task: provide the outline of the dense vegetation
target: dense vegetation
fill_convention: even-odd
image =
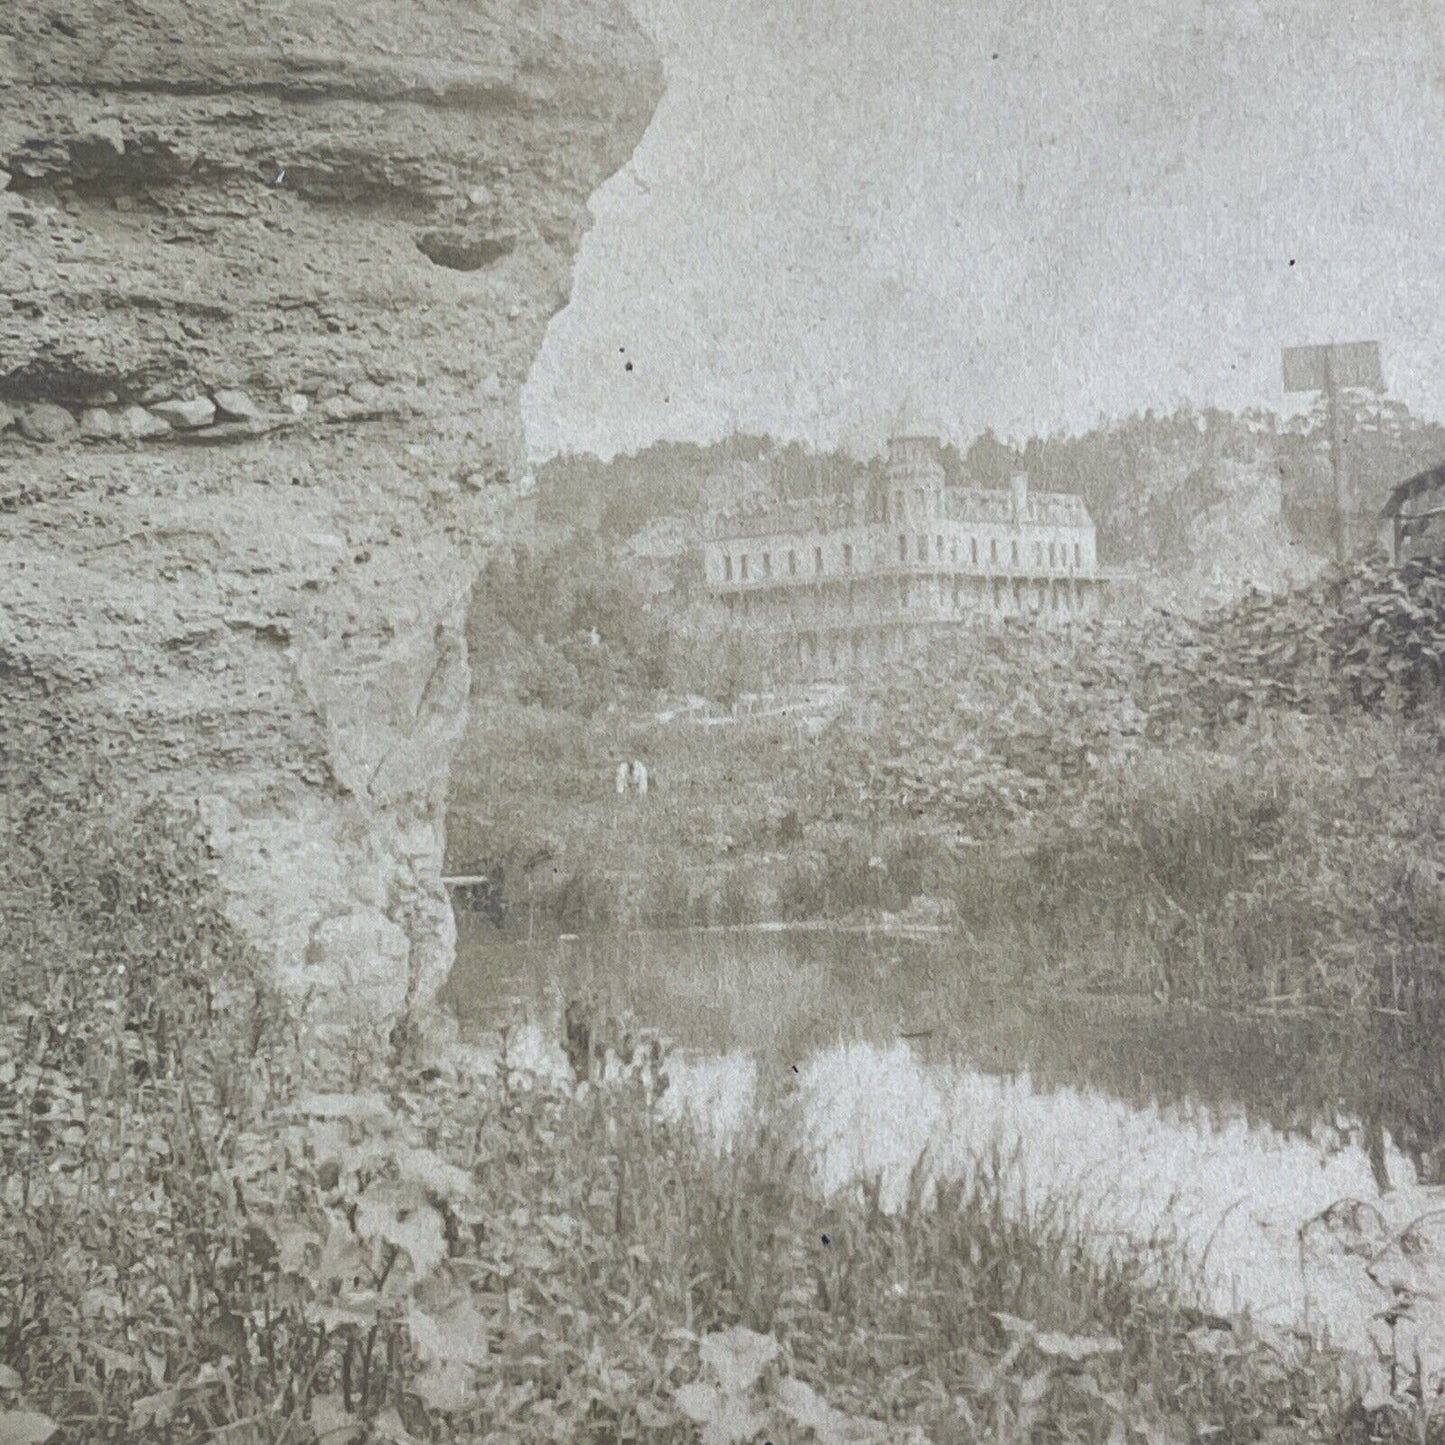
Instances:
[[[1437,561],[1396,571],[1367,561],[1283,597],[1252,597],[1197,622],[1159,615],[1084,624],[1046,636],[1021,627],[976,634],[864,688],[823,726],[819,705],[800,695],[761,716],[702,726],[692,714],[665,720],[635,711],[590,719],[564,708],[498,708],[480,717],[459,770],[452,831],[458,864],[510,878],[513,905],[567,927],[799,917],[857,907],[903,909],[917,892],[948,899],[975,931],[1026,919],[1055,958],[1060,940],[1108,927],[1120,961],[1156,988],[1208,997],[1362,998],[1365,978],[1387,970],[1393,990],[1427,988],[1438,930],[1443,804],[1437,715],[1445,634],[1445,571]],[[647,807],[621,811],[611,793],[611,765],[624,754],[647,758],[659,786]]]
[[[764,681],[768,659],[737,635],[674,610],[652,609],[637,576],[618,566],[599,538],[575,536],[544,551],[520,546],[499,551],[487,564],[474,591],[467,631],[477,701],[484,706],[503,699],[585,718],[656,693],[701,693],[728,700]]]
[[[825,1201],[789,1127],[788,1093],[728,1152],[659,1113],[666,1058],[642,1055],[613,1083],[557,1081],[498,1058],[424,1053],[413,1030],[365,1021],[322,1034],[272,987],[224,920],[198,820],[167,806],[137,804],[79,728],[12,732],[0,855],[0,1441],[116,1442],[703,1441],[1017,1440],[1110,1442],[1440,1439],[1433,1397],[1367,1398],[1330,1353],[1258,1339],[1246,1321],[1200,1317],[1171,1262],[1099,1251],[1059,1200],[1021,1214],[1006,1203],[1008,1160],[979,1160],[971,1178],[889,1215],[868,1183]],[[977,955],[1024,978],[1378,1023],[1423,1151],[1445,1138],[1438,1045],[1445,910],[1445,804],[1439,712],[1445,566],[1356,567],[1279,601],[1256,598],[1197,623],[1169,617],[1044,635],[991,633],[890,678],[837,711],[801,696],[768,715],[708,726],[641,708],[668,691],[734,701],[745,680],[691,640],[667,640],[602,559],[501,558],[478,594],[479,683],[499,693],[474,732],[455,798],[456,863],[498,870],[513,909],[568,927],[928,906],[965,923]],[[654,795],[618,805],[611,765],[634,754],[654,764]]]
[[[687,1124],[666,1123],[653,1106],[666,1086],[666,1053],[644,1050],[614,1083],[571,1085],[522,1069],[505,1045],[496,1059],[421,1059],[406,1029],[381,1038],[374,1024],[319,1036],[276,1000],[220,919],[192,820],[119,801],[102,785],[53,793],[7,819],[0,1045],[0,1439],[10,1442],[264,1442],[269,1445],[492,1441],[862,1441],[1010,1439],[1128,1441],[1397,1438],[1427,1411],[1359,1403],[1348,1369],[1325,1352],[1267,1346],[1241,1321],[1206,1318],[1186,1306],[1168,1262],[1094,1252],[1061,1203],[1020,1213],[1007,1205],[1007,1160],[981,1160],[973,1178],[887,1214],[869,1185],[824,1201],[780,1120],[720,1154]]]
[[[495,873],[515,921],[567,930],[906,913],[958,919],[961,947],[988,972],[1169,1001],[1334,1016],[1358,1046],[1369,1097],[1347,1102],[1376,1110],[1431,1177],[1445,1166],[1445,1082],[1429,1042],[1445,1023],[1445,775],[1439,705],[1445,630],[1445,567],[1438,561],[1395,570],[1367,560],[1283,596],[1253,596],[1198,621],[1154,614],[1042,636],[1022,627],[975,635],[859,690],[835,713],[799,694],[763,715],[704,725],[690,715],[667,721],[637,714],[594,721],[541,709],[496,711],[470,739],[486,768],[462,762],[452,816],[457,863]],[[611,791],[611,764],[621,754],[647,758],[658,786],[646,806],[621,806]]]
[[[1248,540],[1239,529],[1208,539],[1201,530],[1211,511],[1242,491],[1264,495],[1277,488],[1300,541],[1329,550],[1329,527],[1316,515],[1332,495],[1328,423],[1321,404],[1302,416],[1285,419],[1265,410],[1235,413],[1182,406],[1169,414],[1150,411],[1099,424],[1082,435],[1052,434],[1014,442],[985,431],[965,449],[945,445],[941,456],[951,482],[1001,487],[1018,471],[1028,471],[1038,489],[1082,494],[1099,529],[1101,556],[1107,563],[1173,565],[1218,545],[1224,562]],[[671,516],[690,518],[693,524],[768,492],[800,497],[833,491],[847,493],[876,474],[880,463],[755,437],[735,436],[710,446],[665,442],[606,464],[590,457],[559,457],[538,472],[545,518],[563,527],[581,526],[614,543]],[[1398,402],[1346,395],[1344,461],[1361,513],[1372,513],[1395,483],[1437,463],[1445,450],[1445,429],[1417,418]]]

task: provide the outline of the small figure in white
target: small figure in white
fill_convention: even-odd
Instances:
[[[639,760],[635,760],[619,763],[616,772],[616,791],[619,797],[633,791],[640,796],[647,796],[649,783],[647,767]]]

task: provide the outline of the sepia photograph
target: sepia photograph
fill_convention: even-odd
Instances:
[[[1423,0],[0,0],[0,1445],[1445,1445],[1445,5]]]

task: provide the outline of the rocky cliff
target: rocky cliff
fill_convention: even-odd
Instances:
[[[0,735],[59,733],[80,717],[125,789],[157,788],[205,814],[235,915],[293,983],[386,1010],[434,988],[451,957],[451,916],[439,879],[447,766],[463,725],[469,679],[460,625],[481,550],[507,526],[523,463],[515,399],[551,315],[565,303],[588,195],[636,145],[662,87],[654,59],[617,0],[15,0],[0,9],[0,600]]]

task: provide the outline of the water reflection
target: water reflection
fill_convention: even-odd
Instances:
[[[1445,1023],[1369,1013],[1345,1023],[1305,1013],[1240,1016],[1189,1006],[1163,1007],[1152,1000],[1068,991],[1031,975],[1026,963],[1006,969],[976,964],[979,952],[946,935],[903,936],[833,929],[704,930],[537,940],[512,939],[463,918],[448,999],[463,1020],[490,1027],[516,1015],[550,1019],[564,999],[588,993],[604,1008],[630,1012],[691,1050],[717,1053],[739,1048],[780,1069],[840,1040],[911,1041],[925,1060],[943,1065],[965,1063],[994,1076],[1027,1073],[1039,1088],[1088,1086],[1141,1107],[1206,1105],[1241,1110],[1247,1119],[1311,1138],[1321,1125],[1337,1131],[1359,1120],[1381,1184],[1387,1133],[1421,1178],[1440,1183],[1445,1121],[1445,1051],[1437,1047]]]
[[[565,1068],[554,1030],[560,1001],[583,992],[658,1026],[683,1046],[665,1103],[723,1138],[760,1113],[777,1114],[799,1130],[828,1189],[881,1175],[886,1203],[896,1201],[920,1158],[933,1178],[959,1177],[991,1153],[1011,1160],[1017,1208],[1044,1198],[1072,1210],[1104,1249],[1115,1243],[1193,1261],[1200,1304],[1230,1311],[1246,1306],[1263,1323],[1321,1331],[1372,1358],[1394,1346],[1445,1362],[1445,1305],[1422,1296],[1396,1330],[1381,1317],[1408,1273],[1411,1292],[1445,1293],[1445,1244],[1409,1226],[1445,1206],[1445,1193],[1421,1177],[1431,1138],[1409,1119],[1438,1119],[1435,1048],[1368,1021],[1345,1030],[1314,1017],[1242,1018],[1100,997],[1060,997],[1021,974],[989,976],[960,962],[956,940],[818,932],[674,934],[519,943],[473,934],[462,952],[448,992],[462,1018],[485,1024],[521,1010],[535,1025],[526,1035],[541,1067]],[[1380,1087],[1388,1050],[1401,1077],[1422,1091]],[[1409,1151],[1391,1142],[1395,1126],[1409,1142]]]

